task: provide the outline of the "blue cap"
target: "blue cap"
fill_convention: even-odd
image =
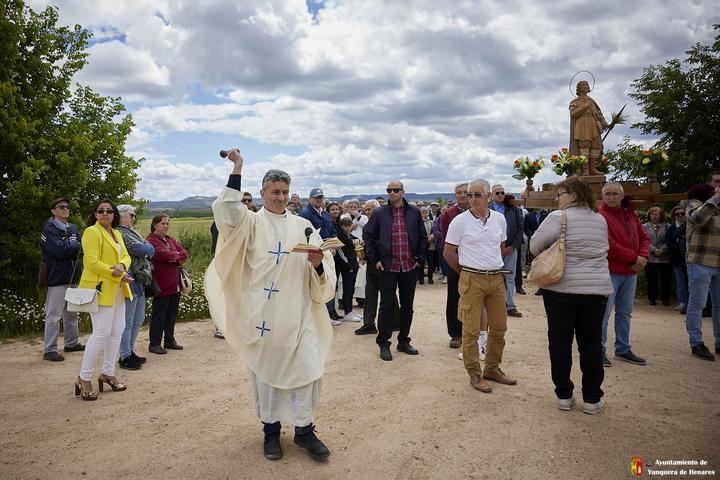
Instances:
[[[317,187],[315,188],[313,188],[310,192],[309,197],[324,197],[324,194],[321,188]]]

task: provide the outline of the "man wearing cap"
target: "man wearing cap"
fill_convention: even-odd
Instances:
[[[324,207],[324,193],[321,188],[317,187],[311,190],[309,194],[309,203],[298,215],[310,221],[314,228],[319,231],[321,238],[324,239],[335,237],[337,233],[335,226],[329,213]],[[334,297],[326,305],[331,320],[338,320],[342,318],[336,310]]]
[[[57,352],[57,342],[59,334],[59,321],[63,320],[64,352],[83,351],[86,347],[78,342],[78,314],[74,312],[68,312],[65,297],[66,290],[77,281],[81,272],[81,268],[75,268],[81,246],[80,237],[77,227],[68,222],[70,211],[70,201],[68,197],[60,197],[53,200],[50,204],[50,209],[53,216],[44,226],[40,241],[43,260],[47,266],[47,292],[45,306],[44,360],[59,362],[64,360],[63,356]]]
[[[397,339],[397,350],[410,355],[417,355],[418,351],[411,346],[409,334],[413,315],[413,304],[418,268],[427,248],[427,235],[420,211],[411,205],[403,198],[404,188],[402,182],[394,181],[388,184],[387,191],[389,198],[388,204],[377,208],[363,230],[363,237],[368,263],[373,262],[378,270],[378,280],[381,297],[376,342],[380,348],[380,358],[385,361],[392,361],[392,355],[390,350],[396,290],[399,294],[400,312],[400,329]]]
[[[309,196],[309,204],[301,211],[300,216],[310,221],[315,229],[320,231],[320,236],[324,239],[336,236],[336,230],[330,215],[324,207],[324,194],[322,188],[316,187],[311,190]]]
[[[489,183],[482,179],[475,179],[466,184],[470,208],[454,218],[449,227],[445,240],[444,254],[450,268],[459,274],[459,289],[460,297],[459,308],[462,325],[462,344],[464,365],[470,377],[470,386],[484,393],[489,393],[493,390],[486,380],[490,380],[507,385],[516,385],[517,381],[505,375],[500,368],[505,341],[504,337],[507,329],[507,314],[505,306],[505,283],[501,250],[505,246],[507,226],[503,215],[488,208]],[[489,332],[484,372],[481,366],[478,342],[483,308],[488,312]]]

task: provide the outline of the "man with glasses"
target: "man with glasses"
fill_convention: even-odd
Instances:
[[[78,253],[81,247],[80,236],[76,226],[68,222],[70,211],[70,201],[68,197],[60,197],[53,200],[50,205],[52,216],[44,226],[40,241],[43,260],[47,267],[47,292],[45,306],[45,321],[44,350],[43,359],[54,362],[59,362],[65,360],[63,356],[57,352],[57,342],[59,334],[59,321],[63,320],[64,352],[83,351],[86,347],[78,342],[78,314],[74,312],[68,312],[65,297],[66,291],[72,284],[76,284],[81,272],[81,268],[74,268],[78,258]]]
[[[634,302],[637,280],[637,273],[643,269],[647,263],[649,255],[649,239],[634,209],[628,206],[623,206],[624,192],[622,185],[617,182],[607,182],[602,189],[603,203],[598,212],[605,218],[608,226],[609,245],[608,258],[609,268],[614,291],[608,299],[603,321],[602,341],[603,367],[610,367],[611,363],[606,354],[607,329],[613,306],[615,307],[615,358],[637,365],[646,365],[646,360],[632,353],[629,341],[631,316]]]
[[[419,208],[410,205],[403,197],[404,189],[402,182],[394,181],[389,183],[386,190],[389,198],[388,204],[377,208],[363,230],[365,250],[368,263],[374,263],[378,271],[378,280],[381,297],[376,342],[380,348],[380,358],[385,361],[392,361],[392,355],[390,349],[393,326],[394,299],[397,290],[399,294],[400,312],[400,329],[397,339],[397,350],[410,355],[417,355],[418,351],[411,345],[409,336],[413,315],[413,305],[417,274],[416,270],[424,258],[427,247],[427,235]]]
[[[459,274],[452,269],[448,269],[447,276],[446,317],[447,332],[450,337],[449,348],[460,348],[462,341],[462,325],[458,316],[458,304],[460,296],[458,289]],[[454,190],[457,201],[457,204],[447,209],[440,217],[440,243],[444,242],[447,235],[448,229],[453,219],[469,208],[470,204],[467,195],[467,182],[457,183]]]
[[[505,218],[488,207],[489,183],[481,178],[468,182],[467,191],[470,208],[456,217],[450,224],[445,241],[444,254],[450,268],[458,274],[460,298],[459,304],[462,334],[463,361],[470,378],[470,386],[484,393],[490,393],[492,388],[486,379],[507,385],[516,385],[517,381],[505,375],[500,368],[505,342],[504,338],[507,327],[507,314],[505,306],[505,279],[503,275],[503,260],[501,252],[507,238]],[[489,335],[485,360],[485,370],[481,368],[478,341],[480,333],[483,308],[488,312]]]
[[[522,317],[522,313],[518,311],[514,301],[515,283],[515,276],[517,264],[517,259],[523,240],[523,219],[521,211],[518,207],[505,202],[505,189],[501,184],[497,184],[492,187],[492,203],[490,203],[489,208],[503,215],[506,221],[507,229],[507,239],[501,253],[504,262],[503,269],[509,272],[505,274],[506,288],[506,303],[507,315],[514,317]]]

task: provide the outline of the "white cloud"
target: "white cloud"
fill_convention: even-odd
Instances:
[[[382,191],[389,178],[404,178],[409,191],[450,191],[458,179],[484,175],[518,192],[523,184],[509,178],[514,157],[548,155],[568,142],[569,79],[577,70],[591,70],[598,81],[593,94],[607,117],[626,103],[631,123],[642,119],[636,104],[629,98],[630,84],[650,64],[660,64],[671,58],[683,58],[687,49],[696,42],[708,43],[713,39],[712,23],[720,23],[717,11],[707,2],[686,3],[617,0],[594,4],[578,0],[479,2],[419,0],[348,0],[325,3],[314,21],[304,0],[268,1],[264,0],[179,2],[137,0],[114,2],[72,0],[60,2],[61,22],[82,24],[108,38],[125,37],[92,46],[90,62],[79,78],[101,92],[144,102],[132,112],[137,125],[128,143],[132,149],[150,151],[143,169],[142,195],[148,196],[150,182],[158,181],[149,198],[176,198],[224,184],[227,164],[195,164],[157,149],[158,141],[170,134],[227,134],[267,144],[302,147],[303,153],[254,159],[247,166],[246,184],[258,185],[264,168],[279,167],[290,171],[300,192],[321,184],[331,195]],[[192,103],[191,93],[199,89],[214,97],[205,104]],[[606,142],[611,148],[629,128],[619,126]],[[547,169],[535,183],[558,179]]]

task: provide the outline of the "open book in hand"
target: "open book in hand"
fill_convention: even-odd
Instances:
[[[343,247],[345,245],[335,237],[333,237],[324,240],[322,244],[318,246],[313,244],[301,243],[296,244],[292,250],[292,252],[297,253],[307,253],[323,251],[336,250]]]

